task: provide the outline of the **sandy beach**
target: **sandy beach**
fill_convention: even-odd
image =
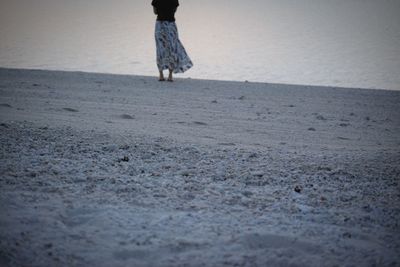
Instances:
[[[178,79],[173,83],[159,83],[155,77],[50,71],[7,69],[0,70],[0,266],[400,266],[400,91],[185,79]]]

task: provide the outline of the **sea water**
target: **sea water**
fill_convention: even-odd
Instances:
[[[400,0],[187,0],[180,0],[180,6],[176,15],[180,38],[196,66],[179,77],[192,78],[266,82],[387,89],[400,90]],[[156,76],[154,32],[155,17],[149,0],[0,0],[0,67],[82,71]]]

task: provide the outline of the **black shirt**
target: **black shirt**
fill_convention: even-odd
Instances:
[[[162,21],[171,21],[171,22],[175,21],[175,17],[174,17],[176,10],[179,5],[179,1],[177,0],[152,0],[152,5],[156,8],[158,16],[157,15],[157,20]]]

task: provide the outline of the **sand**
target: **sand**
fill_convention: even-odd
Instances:
[[[173,83],[160,83],[153,77],[28,70],[0,69],[0,266],[400,266],[400,185],[400,91],[321,87],[294,85],[178,79]]]

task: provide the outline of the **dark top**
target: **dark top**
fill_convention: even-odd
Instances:
[[[176,10],[179,5],[179,1],[177,0],[152,0],[152,4],[156,10],[158,17],[157,15],[157,20],[160,21],[167,21],[174,22],[175,20],[175,14]]]

